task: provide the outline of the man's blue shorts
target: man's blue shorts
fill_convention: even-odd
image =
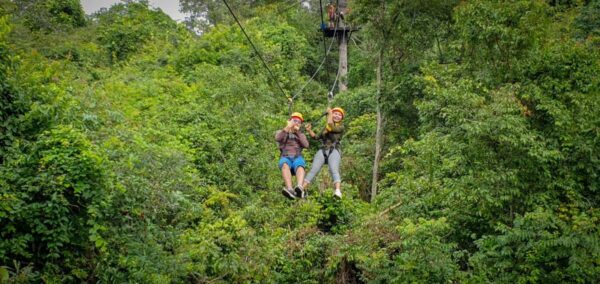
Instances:
[[[288,157],[290,156],[286,157],[281,157],[279,161],[279,169],[282,169],[283,165],[283,164],[287,164],[290,168],[292,175],[296,175],[296,170],[300,167],[305,168],[305,161],[303,157],[302,156],[292,157]]]

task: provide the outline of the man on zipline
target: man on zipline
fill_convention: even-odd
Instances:
[[[302,155],[302,149],[310,147],[306,135],[300,131],[300,127],[304,120],[302,114],[298,112],[295,112],[291,114],[286,127],[276,132],[275,139],[278,143],[280,151],[279,167],[282,172],[282,176],[284,180],[285,186],[282,191],[283,195],[290,199],[295,199],[294,191],[303,192],[302,184],[305,174],[305,161]],[[292,189],[292,176],[295,175],[297,180],[297,185],[295,189]]]
[[[336,12],[335,4],[331,2],[328,5],[328,10],[327,10],[329,21],[329,26],[328,24],[329,29],[331,29],[335,28]]]
[[[302,188],[296,190],[296,195],[303,198],[305,194],[304,190],[307,188],[314,178],[319,172],[321,168],[324,164],[328,164],[329,170],[334,183],[335,190],[334,195],[339,198],[342,198],[341,187],[341,177],[339,171],[341,160],[340,143],[345,130],[342,121],[345,115],[345,113],[343,109],[339,107],[332,108],[327,108],[327,123],[325,129],[318,135],[313,132],[311,124],[307,124],[305,127],[311,137],[321,141],[321,147],[315,155],[312,164],[312,168],[305,178]]]

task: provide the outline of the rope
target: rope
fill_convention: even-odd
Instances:
[[[289,104],[288,108],[290,115],[293,104],[293,101],[305,88],[314,78],[318,73],[321,69],[326,61],[327,57],[328,56],[330,52],[336,37],[337,29],[335,29],[330,43],[323,58],[323,59],[317,69],[306,83],[302,86],[300,90],[295,93],[290,99],[289,97]]]
[[[225,5],[232,16],[235,20],[238,25],[246,38],[259,58],[265,68],[268,72],[272,80],[276,82],[277,86],[281,92],[288,100],[288,114],[291,115],[293,105],[293,101],[315,77],[323,66],[331,50],[331,48],[336,37],[337,27],[334,31],[331,42],[324,55],[323,59],[317,69],[306,83],[302,87],[299,91],[298,91],[291,97],[288,96],[282,88],[280,82],[276,78],[270,68],[269,68],[261,54],[248,35],[235,14],[229,5],[226,0],[222,0]],[[328,93],[328,106],[330,106],[333,99],[333,90],[339,78],[340,71],[338,66],[338,71],[334,82],[332,87]],[[322,4],[320,0],[321,6],[321,18],[323,17],[322,10]],[[335,4],[339,4],[339,0],[335,2],[338,2]],[[336,5],[336,10],[338,9],[338,5]],[[344,37],[345,33],[341,36]],[[322,115],[319,119],[323,117]],[[323,18],[322,21],[323,24]]]
[[[310,124],[313,126],[317,124],[320,120],[328,114],[328,112],[325,112],[316,119],[311,121]]]
[[[292,100],[296,98],[304,89],[314,78],[316,75],[320,70],[324,64],[331,50],[331,48],[335,39],[335,35],[337,31],[338,30],[334,30],[334,34],[333,36],[330,44],[323,59],[317,69],[313,74],[311,77],[302,87],[292,98]]]
[[[336,77],[333,84],[332,85],[331,89],[329,91],[328,95],[329,103],[333,100],[333,91],[336,85],[339,78],[340,73],[340,69],[338,65],[338,70],[336,76]],[[345,33],[343,33],[342,36],[342,40],[344,39],[345,35]],[[330,97],[332,98],[329,99],[329,97]]]
[[[271,70],[266,63],[263,58],[261,54],[256,47],[248,35],[238,19],[230,7],[226,0],[222,0],[235,20],[245,36],[253,48],[263,65],[267,70],[271,77],[276,83],[278,87],[282,94],[288,98],[288,100],[290,99],[286,94],[279,82],[273,74]],[[291,110],[290,113],[291,115]]]
[[[334,97],[333,91],[336,85],[339,78],[340,72],[339,62],[338,65],[338,69],[335,80],[334,81],[328,93],[328,106],[330,107]],[[334,35],[333,37],[335,38],[335,32],[337,32],[337,28],[339,27],[339,21],[340,21],[339,17],[340,16],[336,17],[336,21]],[[336,3],[335,10],[336,8],[336,15],[339,15],[339,0],[337,0]],[[344,27],[344,31],[342,34],[342,41],[345,37],[345,29]]]
[[[332,86],[328,93],[328,107],[329,105],[330,107],[334,97],[333,91],[336,85],[340,75],[340,69],[341,69],[338,64],[338,71],[336,75],[336,77]],[[337,0],[336,3],[336,11],[338,15],[339,15],[339,0]],[[340,19],[339,16],[336,19],[336,30],[335,30],[337,33],[337,28],[339,24]],[[344,27],[344,31],[342,34],[342,41],[345,39],[346,29],[345,25]],[[351,32],[352,31],[348,32],[351,33]],[[335,38],[335,33],[334,36]]]

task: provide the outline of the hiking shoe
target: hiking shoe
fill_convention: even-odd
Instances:
[[[305,199],[306,197],[306,193],[302,186],[299,186],[299,185],[294,188],[295,194],[296,197],[298,198]]]
[[[290,189],[288,189],[284,187],[282,190],[282,194],[289,199],[293,200],[294,199],[296,198],[294,192]]]
[[[334,194],[334,196],[340,198],[340,199],[342,198],[342,194],[340,190],[341,189],[335,189]]]

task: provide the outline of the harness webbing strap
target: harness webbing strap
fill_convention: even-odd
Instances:
[[[322,149],[324,158],[325,158],[325,160],[324,164],[328,164],[329,157],[334,149],[337,149],[339,153],[338,145],[340,144],[339,141],[335,141],[329,148],[328,154],[324,146]],[[341,153],[340,154],[341,156]]]

